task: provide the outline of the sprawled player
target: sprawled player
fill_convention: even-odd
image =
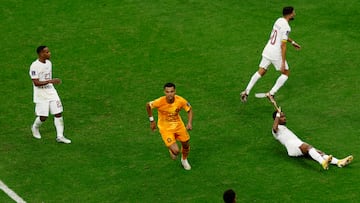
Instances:
[[[179,147],[176,141],[180,141],[182,146],[181,150],[182,154],[181,162],[185,170],[190,170],[191,167],[187,159],[190,150],[190,146],[189,141],[190,137],[187,130],[192,130],[192,121],[193,115],[192,108],[189,102],[182,97],[177,95],[176,94],[175,84],[171,83],[166,83],[164,86],[164,90],[165,96],[163,96],[147,103],[146,107],[150,122],[150,126],[153,131],[156,129],[156,123],[154,119],[152,109],[158,109],[158,127],[163,140],[165,144],[168,148],[170,153],[171,158],[175,160],[180,151],[179,152]],[[188,120],[186,128],[179,114],[182,109],[186,111],[188,116]]]
[[[276,70],[281,72],[281,74],[272,88],[267,94],[267,97],[272,101],[275,94],[284,84],[287,80],[289,75],[289,67],[286,60],[286,45],[288,41],[297,49],[301,49],[300,45],[293,40],[289,38],[289,34],[291,30],[288,22],[294,19],[295,15],[295,11],[293,7],[283,7],[283,17],[278,18],[274,24],[270,37],[262,53],[262,59],[259,65],[259,70],[253,74],[245,90],[240,93],[240,98],[242,102],[246,102],[249,94],[251,90],[256,83],[266,72],[270,64],[273,64]]]
[[[286,147],[289,156],[295,157],[299,156],[308,155],[322,166],[324,170],[328,169],[329,164],[333,164],[339,167],[343,167],[351,163],[353,159],[352,155],[348,156],[345,158],[340,160],[336,158],[331,155],[327,155],[323,152],[319,150],[315,149],[315,148],[299,139],[293,132],[286,127],[286,118],[284,113],[279,108],[277,112],[276,110],[273,114],[274,123],[273,124],[272,133],[275,139],[279,141],[280,143]]]
[[[52,64],[50,60],[51,54],[47,46],[39,46],[37,49],[38,59],[31,64],[29,73],[31,78],[33,82],[33,100],[35,104],[35,108],[36,118],[31,128],[33,136],[38,139],[42,139],[39,130],[39,129],[42,124],[49,116],[49,112],[54,115],[54,123],[56,130],[57,136],[55,141],[68,144],[72,141],[63,136],[64,129],[63,116],[62,118],[63,107],[57,92],[53,84],[60,84],[61,80],[58,78],[52,78]]]

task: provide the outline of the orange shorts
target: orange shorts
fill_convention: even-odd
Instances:
[[[190,138],[190,136],[188,132],[185,127],[178,130],[172,131],[160,130],[160,133],[162,137],[163,141],[167,147],[168,147],[174,143],[175,143],[177,139],[179,141],[181,142],[185,142],[189,140]]]

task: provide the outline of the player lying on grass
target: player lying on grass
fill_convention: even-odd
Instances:
[[[353,156],[351,155],[339,160],[331,155],[328,155],[321,151],[316,149],[315,148],[299,139],[293,132],[286,127],[286,118],[284,112],[282,112],[280,108],[273,113],[273,117],[274,121],[272,131],[273,137],[286,147],[289,156],[294,157],[309,155],[313,160],[317,161],[321,165],[324,170],[327,170],[330,164],[336,165],[341,168],[349,164],[353,160]]]

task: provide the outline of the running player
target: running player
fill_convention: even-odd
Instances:
[[[164,91],[165,95],[146,104],[146,109],[149,117],[150,123],[150,128],[154,131],[156,128],[156,123],[154,119],[152,109],[156,108],[158,111],[158,127],[164,143],[168,147],[171,158],[175,160],[180,151],[178,145],[176,141],[180,141],[182,146],[181,150],[182,154],[181,162],[185,170],[190,170],[191,167],[187,159],[190,150],[190,146],[189,142],[190,138],[189,134],[187,130],[192,130],[192,122],[193,114],[192,109],[190,103],[180,96],[176,95],[175,84],[171,83],[166,83],[164,86]],[[188,120],[186,128],[179,114],[182,108],[187,112]]]
[[[259,70],[253,74],[245,90],[240,93],[240,98],[242,102],[246,102],[249,94],[251,90],[256,83],[266,72],[270,64],[273,64],[276,70],[281,72],[281,74],[272,88],[266,95],[273,102],[275,93],[282,87],[288,78],[289,74],[289,67],[286,60],[286,43],[289,42],[297,49],[302,48],[295,41],[289,38],[289,34],[291,30],[288,22],[294,19],[295,15],[295,11],[293,7],[283,7],[283,17],[278,18],[274,24],[270,37],[262,53],[262,59],[259,66]]]
[[[59,142],[68,144],[72,142],[63,136],[64,126],[62,114],[63,108],[61,101],[55,88],[53,84],[60,84],[61,80],[58,78],[52,78],[52,64],[50,60],[51,54],[47,46],[39,46],[37,49],[38,59],[31,64],[29,73],[31,78],[33,82],[33,100],[35,104],[35,109],[36,117],[34,122],[31,128],[33,136],[38,139],[42,139],[39,130],[39,129],[43,122],[48,118],[49,112],[54,115],[54,122],[57,134],[56,142]]]
[[[274,121],[272,131],[273,137],[286,147],[289,156],[296,157],[305,155],[309,155],[312,159],[318,162],[322,166],[324,170],[327,170],[329,164],[333,164],[339,167],[343,167],[351,163],[353,159],[352,155],[348,156],[345,158],[340,160],[336,158],[331,155],[328,155],[321,151],[316,149],[315,148],[299,139],[293,132],[286,127],[286,118],[284,113],[280,110],[273,112],[273,117]]]

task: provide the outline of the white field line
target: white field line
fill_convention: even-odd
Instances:
[[[7,185],[5,185],[0,179],[0,189],[4,191],[8,196],[18,203],[26,203],[21,197],[17,195],[14,191],[7,187]]]

